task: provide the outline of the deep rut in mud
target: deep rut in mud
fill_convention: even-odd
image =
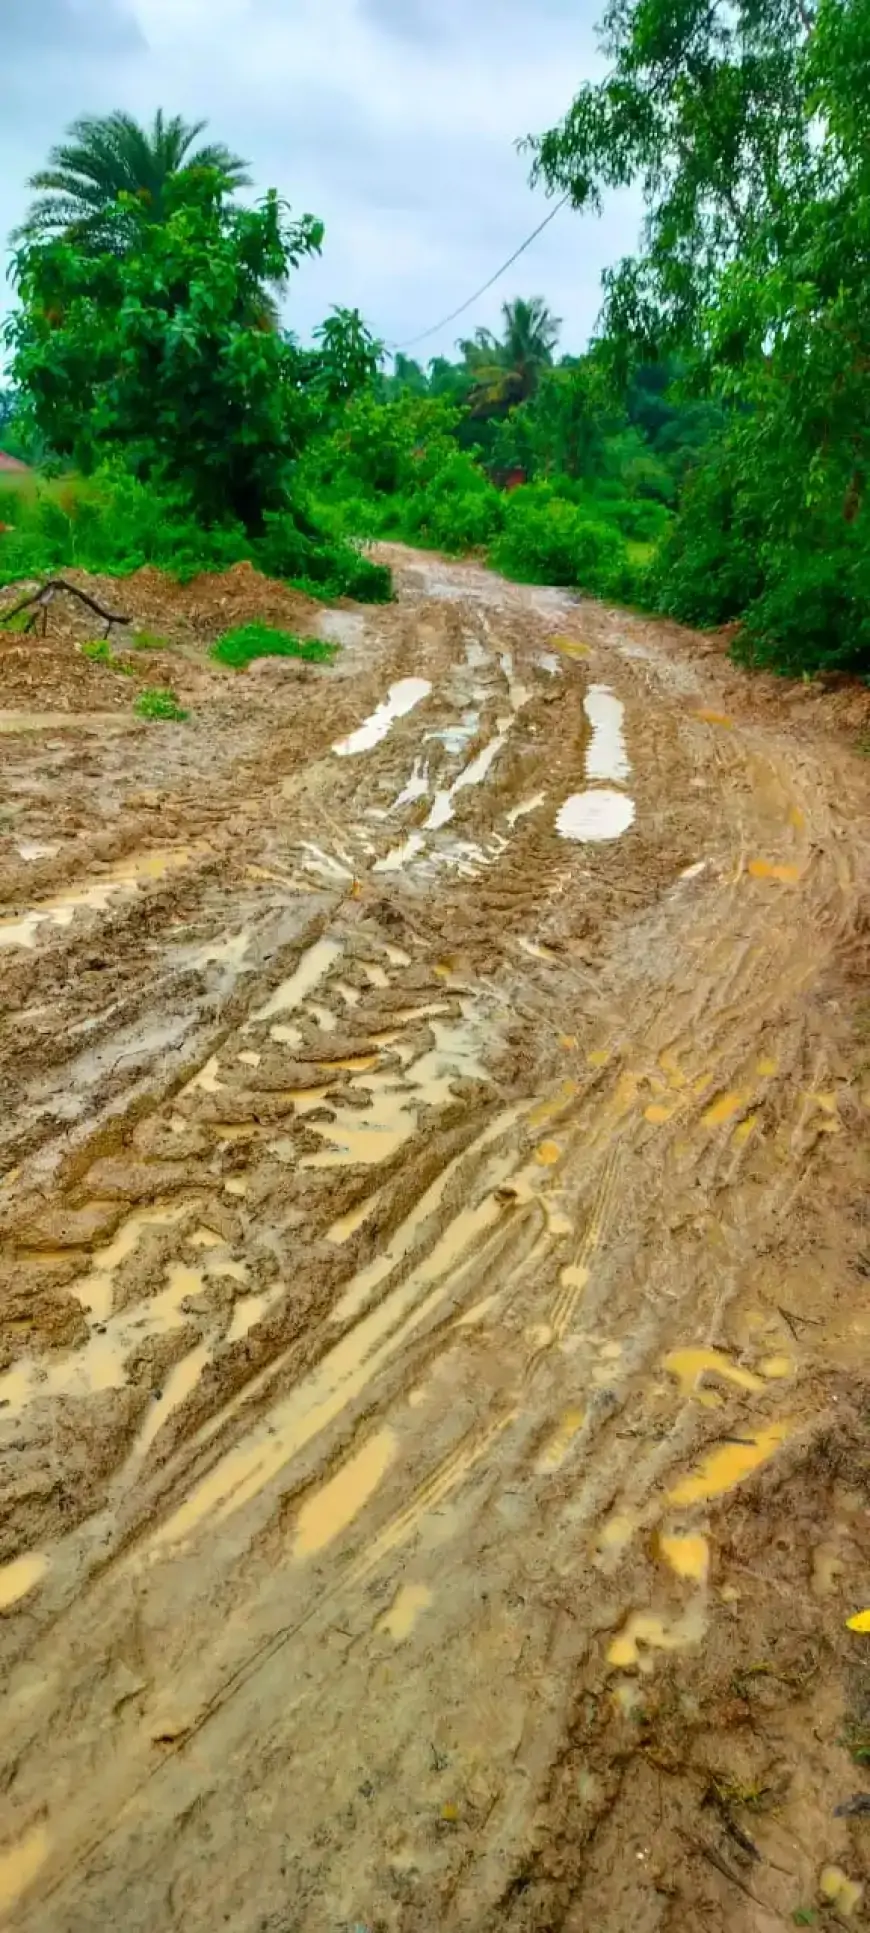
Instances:
[[[397,552],[402,601],[388,612],[330,614],[347,645],[336,668],[297,684],[276,673],[220,687],[185,733],[94,713],[5,728],[4,786],[12,815],[0,936],[4,980],[0,1354],[0,1643],[5,1658],[0,1913],[41,1933],[374,1929],[762,1930],[805,1910],[859,1920],[869,1840],[856,1797],[870,1736],[869,1640],[845,1628],[868,1594],[866,1143],[870,1076],[857,978],[865,958],[868,774],[862,761],[775,701],[754,710],[753,686],[661,626]]]

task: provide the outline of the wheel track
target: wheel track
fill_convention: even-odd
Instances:
[[[770,1166],[768,1144],[732,1139],[756,1101],[750,1096],[719,1126],[705,1128],[702,1115],[739,1085],[738,1076],[762,1040],[767,1056],[781,1059],[777,1074],[760,1077],[777,1096],[778,1119],[786,1120],[797,1101],[796,1130],[803,1136],[810,1120],[796,1087],[809,1046],[803,1019],[839,939],[853,929],[855,912],[847,902],[860,868],[856,857],[845,866],[815,866],[795,888],[745,873],[723,893],[713,880],[661,900],[652,914],[625,904],[603,939],[592,1000],[587,974],[552,961],[517,963],[517,954],[490,940],[493,963],[463,977],[480,991],[491,985],[517,1027],[517,1055],[528,1045],[522,1077],[492,1074],[491,1054],[498,1027],[487,1009],[488,1108],[497,1110],[478,1140],[449,1158],[426,1188],[434,1192],[430,1212],[397,1220],[389,1203],[399,1199],[403,1174],[414,1175],[416,1138],[433,1134],[432,1118],[424,1113],[394,1164],[371,1176],[376,1221],[351,1235],[328,1294],[330,1306],[349,1299],[349,1323],[336,1340],[326,1330],[314,1364],[297,1376],[292,1345],[282,1354],[277,1330],[275,1355],[234,1393],[227,1405],[203,1416],[151,1473],[167,1480],[155,1503],[160,1519],[149,1543],[147,1518],[108,1570],[96,1575],[89,1605],[86,1595],[59,1621],[57,1658],[87,1641],[89,1619],[108,1607],[107,1631],[114,1630],[123,1579],[141,1578],[149,1601],[164,1588],[162,1577],[173,1577],[187,1607],[197,1603],[197,1564],[211,1572],[220,1603],[240,1588],[245,1604],[247,1567],[271,1551],[272,1577],[260,1571],[263,1592],[254,1621],[264,1630],[253,1647],[234,1626],[221,1639],[210,1691],[208,1659],[188,1674],[204,1692],[195,1717],[156,1772],[168,1772],[164,1799],[149,1799],[147,1814],[132,1801],[155,1787],[142,1742],[126,1728],[117,1745],[119,1781],[110,1769],[88,1805],[102,1807],[103,1827],[89,1832],[83,1807],[72,1804],[62,1835],[71,1855],[50,1854],[62,1864],[37,1887],[43,1907],[75,1878],[91,1918],[97,1899],[111,1897],[113,1873],[132,1857],[129,1832],[170,1816],[198,1779],[195,1744],[205,1724],[216,1725],[212,1747],[222,1764],[228,1743],[241,1737],[247,1692],[257,1680],[249,1711],[260,1715],[283,1681],[275,1661],[312,1626],[327,1632],[339,1615],[360,1616],[374,1589],[393,1592],[409,1560],[435,1585],[434,1558],[451,1576],[459,1605],[468,1603],[464,1571],[476,1568],[500,1589],[522,1573],[524,1541],[530,1537],[542,1553],[530,1599],[531,1658],[543,1675],[569,1673],[591,1641],[617,1570],[599,1574],[595,1564],[582,1588],[584,1625],[578,1633],[562,1614],[543,1616],[547,1593],[559,1589],[579,1536],[594,1556],[609,1512],[633,1517],[631,1537],[652,1532],[662,1507],[656,1493],[678,1467],[697,1469],[702,1452],[742,1414],[756,1425],[786,1415],[795,1393],[772,1382],[750,1400],[725,1381],[711,1393],[725,1398],[721,1408],[708,1411],[695,1394],[681,1401],[662,1363],[673,1346],[697,1344],[699,1327],[707,1349],[722,1348],[730,1361],[723,1326],[740,1298],[753,1238],[787,1242],[784,1216],[826,1156],[828,1136],[822,1135],[808,1152],[792,1147],[789,1162]],[[396,1446],[391,1463],[349,1531],[341,1531],[323,1559],[323,1577],[285,1546],[284,1528],[314,1502],[378,1434],[391,1430]],[[453,1874],[445,1894],[455,1914],[473,1898],[478,1915],[497,1894],[496,1872],[506,1844],[523,1833],[527,1810],[520,1780],[503,1767],[504,1783],[493,1799],[461,1889],[446,1837],[431,1851],[414,1827],[415,1856],[426,1885],[436,1886],[436,1873]],[[390,990],[366,987],[361,957],[351,943],[359,925],[375,920],[386,889],[380,881],[371,900],[372,874],[348,848],[362,896],[344,896],[327,929],[339,937],[343,953],[315,992],[340,1029],[348,1015],[364,1049],[367,1014],[377,1019],[375,996]],[[263,1164],[261,1148],[273,1125],[264,1118],[231,1157],[207,1185],[200,1221],[208,1227],[209,1201],[224,1201],[226,1178],[251,1185],[238,1223],[243,1233],[271,1197],[259,1193]],[[435,888],[410,874],[388,890],[407,958],[425,957],[430,975],[441,962],[426,898]],[[475,1643],[482,1644],[481,1715],[499,1741],[494,1685],[486,1677],[480,1606],[470,1608],[468,1665],[463,1648],[447,1650],[452,1711],[473,1680]],[[532,1755],[543,1772],[560,1736],[555,1687],[542,1726],[533,1723],[534,1694],[512,1679]],[[271,970],[267,987],[260,978],[219,1048],[215,1079],[223,1078],[227,1058],[244,1036],[244,1051],[259,1051],[268,1014],[247,1031],[256,1006],[273,990]],[[314,1725],[308,1759],[312,1792],[322,1792],[323,1752],[315,1738],[329,1738],[330,1682],[316,1663],[307,1698]],[[322,1865],[312,1927],[325,1926],[354,1856],[351,1844],[333,1848]],[[160,1540],[187,1505],[173,1505],[173,1496],[203,1501],[202,1490],[223,1468],[211,1519],[192,1512],[189,1527],[197,1541],[186,1554],[181,1539]],[[329,1171],[319,1170],[294,1196],[307,1229],[326,1231]],[[274,1023],[300,1027],[299,1064],[318,1065],[316,1047],[327,1040],[316,1013],[293,1009]],[[560,1460],[536,1473],[536,1461],[547,1430],[585,1405],[586,1421],[570,1430]],[[808,907],[819,908],[826,920],[824,954],[812,964],[798,958],[797,936]],[[223,1096],[195,1090],[185,1103],[191,1131],[215,1135]],[[377,1737],[376,1755],[391,1748],[389,1721],[372,1715],[367,1699],[368,1651],[357,1646],[358,1662],[348,1666]],[[260,1423],[265,1418],[263,1445],[272,1488],[262,1489],[264,1469],[238,1466],[241,1483],[233,1489],[234,1458]],[[51,1694],[47,1705],[28,1714],[20,1763],[44,1760]],[[567,1093],[560,1036],[580,1032],[576,1057],[609,1055],[605,1066],[585,1067]],[[317,786],[309,774],[310,798],[297,787],[284,823],[291,847],[313,810]],[[670,1180],[679,1160],[696,1180],[702,1214],[684,1214]],[[302,1158],[320,1144],[314,1109],[298,1117],[293,1102],[292,1139]],[[312,1435],[275,1446],[269,1430],[281,1426],[281,1404],[289,1404]],[[361,1847],[383,1843],[383,1827],[391,1812],[387,1796],[373,1800],[372,1826],[359,1827]],[[724,1229],[725,1252],[731,1256],[726,1280],[704,1247],[706,1224]],[[448,1121],[473,1120],[481,1095],[470,1090],[466,1099],[441,1101]],[[427,643],[434,653],[454,651],[459,640],[455,626],[433,623]],[[504,893],[503,904],[542,906],[549,903],[548,872],[541,867],[530,900]],[[411,1042],[432,1053],[432,1017],[404,1023]],[[471,1172],[476,1195],[458,1210],[467,1239],[457,1251],[452,1213]],[[715,765],[718,784],[740,767],[738,735]],[[537,1018],[553,997],[542,992],[545,975],[561,1004],[560,1020],[541,1031]],[[365,1071],[349,1069],[339,1087],[322,1098],[333,1111]],[[231,1084],[230,1128],[244,1127],[245,1088]],[[419,1409],[409,1409],[405,1393],[424,1372],[431,1391]],[[402,722],[389,756],[405,764],[414,741]],[[639,1453],[640,1436],[620,1433],[624,1424],[642,1431],[659,1419],[662,1433]],[[368,779],[361,771],[350,794],[353,812],[365,811]],[[185,1645],[174,1635],[166,1682],[184,1668]],[[813,1093],[827,1077],[828,1055],[820,1051],[809,1069]],[[395,1260],[382,1276],[375,1266],[386,1229],[388,1251],[399,1235]],[[660,1123],[645,1120],[645,1109],[666,1096],[675,1109]],[[276,1615],[287,1588],[299,1598],[299,1615],[289,1621]],[[662,1230],[656,1199],[680,1210],[674,1231]],[[491,1389],[481,1373],[489,1351],[499,1358],[500,1378]],[[675,987],[674,961],[693,962],[693,984]],[[376,822],[369,863],[394,835]],[[33,1651],[33,1666],[48,1655],[56,1637],[50,1630]],[[226,1780],[209,1788],[209,1804],[218,1819]],[[479,626],[470,622],[483,648],[491,647],[494,621]],[[571,879],[574,854],[563,857],[553,839],[553,860]],[[98,1861],[88,1887],[84,1870],[111,1841],[112,1861]],[[352,1189],[343,1194],[341,1212],[361,1204],[354,1176]],[[331,1371],[347,1365],[353,1402],[344,1402],[341,1375]],[[347,1561],[349,1536],[367,1539],[362,1554]],[[536,1164],[535,1149],[555,1143],[558,1157]],[[210,1893],[207,1880],[192,1925],[202,1924]],[[416,1651],[412,1700],[425,1695]],[[16,1797],[22,1818],[27,1816],[27,1795],[17,1774]],[[784,926],[772,932],[770,918],[773,892]],[[64,1933],[85,1923],[62,1907]],[[654,1371],[665,1377],[664,1395],[649,1394]],[[64,1726],[47,1754],[57,1770]],[[466,1429],[461,1427],[466,1406],[473,1401],[480,1412]],[[396,944],[385,927],[368,957],[377,958],[377,945]],[[641,712],[629,717],[636,757]],[[433,1543],[433,1521],[449,1504],[450,1511]],[[771,865],[791,863],[770,840]],[[769,815],[776,788],[767,788],[760,817]],[[468,799],[470,831],[483,801]],[[360,998],[346,1007],[339,980]],[[793,810],[796,787],[779,795]],[[362,1351],[363,1382],[356,1386],[358,1352]],[[511,867],[509,846],[494,865]],[[508,1536],[492,1528],[496,1521],[512,1525]],[[145,1469],[160,1444],[159,1432],[148,1452]],[[451,1551],[455,1543],[464,1553],[459,1569]],[[441,1437],[452,1429],[457,1440],[445,1448]],[[621,1356],[602,1354],[619,1340]],[[718,972],[712,954],[717,943],[722,950]],[[631,1596],[620,1600],[622,1614],[631,1609]],[[648,1252],[651,1234],[662,1253]],[[735,946],[735,923],[746,925]],[[256,1748],[256,1725],[245,1761]],[[52,1908],[46,1926],[60,1925]],[[595,1380],[599,1370],[607,1373],[608,1385]],[[137,1864],[138,1886],[148,1885]],[[524,774],[523,792],[535,790]],[[521,623],[531,627],[527,605]],[[691,1152],[676,1156],[683,1142]]]

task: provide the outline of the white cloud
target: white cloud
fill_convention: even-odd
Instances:
[[[74,113],[120,106],[146,118],[158,105],[191,118],[208,117],[211,132],[249,158],[258,191],[276,184],[295,208],[322,215],[327,228],[323,261],[305,266],[292,284],[288,320],[305,337],[331,304],[358,305],[379,335],[400,342],[424,330],[474,291],[542,218],[548,204],[527,188],[528,161],[515,152],[517,138],[557,121],[581,80],[600,71],[592,10],[571,0],[496,0],[422,0],[40,0],[42,47],[46,6],[52,15],[56,64],[41,65],[39,85],[18,86],[0,119],[0,227],[5,233],[22,217],[27,198],[23,182]],[[600,269],[632,247],[637,233],[637,209],[625,198],[614,203],[601,223],[563,212],[504,280],[464,319],[421,347],[422,356],[451,350],[459,330],[496,323],[502,300],[517,293],[542,293],[564,320],[564,346],[577,350],[587,338],[598,310]],[[0,0],[0,71],[37,9],[26,0]]]

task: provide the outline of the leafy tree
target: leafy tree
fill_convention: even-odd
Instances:
[[[540,296],[528,300],[518,299],[503,305],[504,336],[500,339],[485,329],[478,329],[473,338],[461,341],[460,346],[473,384],[470,401],[473,413],[487,414],[495,409],[503,411],[534,396],[543,371],[551,366],[561,326]]]
[[[558,367],[543,369],[535,393],[509,412],[499,431],[492,453],[493,466],[504,471],[520,466],[530,478],[560,475],[571,478],[593,479],[606,473],[608,443],[624,425],[624,411],[616,405],[594,357],[568,360]]]
[[[142,126],[131,116],[119,110],[104,117],[83,116],[72,123],[63,141],[50,151],[48,166],[32,176],[27,187],[39,193],[14,241],[63,238],[98,251],[121,248],[138,233],[131,213],[129,221],[118,221],[119,197],[133,197],[139,202],[142,219],[165,222],[174,203],[172,185],[176,176],[205,168],[220,175],[228,192],[250,183],[246,163],[221,143],[195,144],[207,123],[187,123],[179,116],[167,118],[159,108],[149,129]]]
[[[106,217],[108,247],[99,254],[70,240],[23,245],[15,261],[21,304],[6,325],[6,340],[14,350],[13,379],[27,395],[32,422],[58,452],[87,474],[114,451],[136,477],[184,490],[202,520],[219,522],[232,515],[250,531],[261,529],[266,513],[285,507],[291,467],[316,423],[315,408],[299,378],[300,353],[253,314],[263,281],[283,283],[302,258],[321,249],[322,224],[307,215],[294,223],[273,190],[255,211],[227,204],[222,174],[199,168],[181,173],[165,186],[165,221],[156,224],[140,202],[125,195]],[[123,234],[124,248],[113,248],[112,222]]]
[[[395,397],[407,391],[420,397],[428,394],[429,384],[426,373],[420,363],[399,351],[395,354],[392,373],[381,378],[380,389],[384,399]]]
[[[658,593],[668,608],[707,622],[743,614],[742,651],[786,669],[870,668],[870,541],[866,495],[870,453],[870,283],[870,0],[680,0],[611,0],[603,28],[611,69],[604,82],[583,86],[563,124],[534,143],[534,168],[552,188],[568,188],[578,208],[597,206],[606,188],[640,182],[648,209],[640,254],[606,277],[604,331],[615,365],[673,346],[685,356],[696,386],[724,408],[724,437],[693,478],[659,576]]]
[[[313,332],[318,346],[317,371],[321,392],[329,404],[341,404],[372,384],[383,357],[383,344],[370,333],[358,310],[335,307],[328,318]]]
[[[613,64],[605,81],[583,85],[562,125],[531,141],[533,176],[570,193],[577,209],[600,209],[604,190],[641,183],[647,211],[642,254],[605,275],[607,329],[617,340],[628,329],[657,356],[665,340],[693,340],[703,312],[715,295],[719,276],[770,223],[788,197],[794,198],[812,182],[819,162],[812,130],[814,85],[806,61],[813,0],[669,0],[609,0],[601,31],[602,46]],[[843,0],[822,0],[822,4],[840,8]]]

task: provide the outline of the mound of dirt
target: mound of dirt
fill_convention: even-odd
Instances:
[[[46,609],[46,636],[0,630],[0,709],[61,711],[129,710],[139,689],[166,684],[187,700],[204,697],[212,686],[219,691],[226,677],[205,661],[200,651],[227,629],[254,621],[306,635],[317,632],[322,606],[242,562],[221,574],[202,574],[184,586],[149,565],[122,581],[77,570],[64,573],[66,581],[87,591],[121,620],[110,631],[114,665],[82,654],[81,646],[104,635],[105,624],[76,598],[58,594]],[[149,631],[153,641],[164,640],[167,649],[136,650],[136,633]],[[0,615],[19,601],[20,588],[8,587],[0,596]]]
[[[279,581],[266,577],[247,562],[241,562],[222,573],[204,573],[181,585],[153,566],[146,566],[122,581],[91,576],[82,572],[69,572],[70,581],[90,587],[99,598],[101,594],[127,614],[133,624],[144,625],[170,637],[184,634],[212,640],[228,628],[256,621],[302,633],[316,630],[322,606]]]
[[[68,636],[50,634],[44,639],[23,637],[20,633],[0,632],[0,708],[33,711],[55,711],[128,710],[137,688],[107,665],[84,657]]]

